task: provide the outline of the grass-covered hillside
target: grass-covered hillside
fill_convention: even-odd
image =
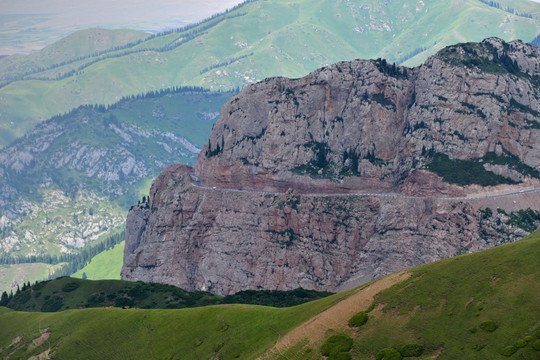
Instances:
[[[171,285],[154,283],[133,282],[118,280],[88,280],[66,277],[61,277],[54,280],[40,282],[33,285],[25,284],[13,296],[9,296],[2,305],[14,310],[52,312],[75,309],[98,307],[122,307],[127,306],[148,309],[174,309],[215,304],[230,304],[235,303],[264,305],[278,307],[284,307],[296,305],[328,296],[333,293],[301,289],[286,291],[277,291],[268,290],[260,291],[248,290],[224,297],[201,291],[189,292]]]
[[[280,357],[276,348],[266,358],[283,359],[320,359],[324,343],[330,341],[325,348],[336,349],[330,336],[339,335],[338,344],[350,344],[344,354],[328,358],[333,359],[421,359],[539,359],[540,352],[540,230],[528,237],[515,243],[472,254],[464,255],[413,268],[408,279],[380,292],[369,307],[354,309],[353,313],[361,313],[355,317],[351,316],[339,325],[332,328],[306,334],[305,338],[297,337],[278,349],[284,356]]]
[[[119,280],[122,266],[123,264],[123,257],[125,244],[124,240],[111,248],[100,253],[91,259],[89,263],[71,276],[77,278],[84,278],[96,280],[109,279]]]
[[[20,312],[4,309],[0,316],[0,346],[3,356],[24,357],[46,353],[57,359],[114,359],[127,358],[150,359],[253,359],[261,355],[263,359],[324,359],[323,354],[330,359],[428,359],[537,359],[540,353],[540,246],[540,231],[525,239],[478,253],[465,255],[425,265],[380,279],[356,289],[290,308],[277,308],[248,305],[225,305],[176,310],[95,309],[69,310],[52,313]],[[66,278],[65,286],[75,280]]]
[[[27,313],[4,310],[0,318],[0,340],[3,357],[9,356],[27,358],[34,354],[52,354],[56,359],[207,359],[217,353],[224,359],[253,359],[273,344],[278,337],[310,318],[315,314],[333,305],[347,295],[341,294],[291,308],[273,308],[250,305],[233,305],[174,310],[113,309],[105,308],[77,310],[69,310],[56,313]]]
[[[108,46],[85,47],[94,51],[82,52],[80,44],[92,45],[93,32],[77,33],[63,43],[60,59],[46,53],[24,57],[8,57],[0,59],[0,140],[0,146],[5,146],[31,128],[35,123],[83,104],[111,104],[126,96],[174,86],[196,85],[215,90],[236,88],[271,76],[300,77],[322,66],[344,60],[384,57],[391,62],[418,64],[429,55],[448,45],[468,41],[479,41],[487,37],[497,36],[505,40],[521,39],[530,42],[539,34],[540,5],[527,0],[497,1],[498,7],[488,1],[472,0],[390,1],[368,0],[364,2],[311,0],[255,0],[193,27],[144,38],[138,33],[111,33],[115,40],[100,42]]]

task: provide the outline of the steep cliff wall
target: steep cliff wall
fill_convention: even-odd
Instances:
[[[171,283],[187,289],[206,289],[223,295],[245,289],[290,289],[300,287],[334,291],[356,285],[378,276],[407,267],[516,240],[538,225],[540,197],[537,192],[525,192],[539,184],[540,156],[540,49],[519,42],[505,43],[495,38],[476,44],[463,44],[445,49],[416,69],[392,66],[381,60],[338,63],[296,80],[274,78],[247,87],[223,107],[222,114],[198,160],[195,170],[179,164],[166,168],[153,184],[149,202],[134,208],[128,215],[127,239],[122,279]],[[201,181],[193,185],[189,174],[194,171]],[[515,193],[506,197],[491,197],[498,192]],[[531,208],[527,213],[516,211]]]
[[[196,167],[203,185],[250,188],[287,189],[292,182],[298,190],[305,184],[311,192],[314,185],[343,189],[392,188],[429,160],[425,155],[426,150],[441,153],[457,159],[478,159],[491,152],[501,155],[511,153],[529,167],[540,167],[540,143],[535,139],[539,125],[540,90],[538,86],[540,73],[540,52],[538,48],[518,42],[505,43],[497,39],[489,39],[480,44],[469,44],[447,48],[418,68],[410,69],[392,66],[382,61],[361,61],[338,63],[296,80],[276,78],[250,86],[226,104]]]

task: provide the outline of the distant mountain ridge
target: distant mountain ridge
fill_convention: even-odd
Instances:
[[[211,93],[195,88],[180,88],[124,100],[107,109],[103,106],[83,106],[67,114],[55,117],[39,125],[11,145],[0,150],[0,252],[8,257],[44,256],[78,252],[82,248],[96,243],[100,237],[124,225],[126,210],[146,193],[150,182],[169,162],[193,163],[209,133],[222,105],[233,93]]]
[[[51,62],[41,55],[26,57],[8,57],[0,59],[0,78],[14,81],[0,89],[0,146],[5,146],[29,129],[35,123],[85,104],[111,104],[126,96],[176,86],[201,86],[212,90],[237,88],[272,76],[300,77],[322,66],[339,61],[360,58],[385,58],[390,62],[404,62],[418,64],[431,54],[445,46],[466,40],[477,41],[490,36],[497,36],[506,40],[519,39],[530,41],[540,33],[540,5],[524,0],[512,1],[513,12],[508,11],[508,2],[501,1],[501,8],[494,7],[477,0],[432,1],[428,2],[413,0],[398,2],[370,0],[361,4],[350,2],[330,2],[321,0],[265,1],[249,1],[234,9],[193,27],[147,38],[140,33],[133,32],[103,48],[94,47],[98,54],[80,59],[81,52],[67,50],[62,58]],[[91,43],[92,32],[83,32],[72,35],[76,43]]]

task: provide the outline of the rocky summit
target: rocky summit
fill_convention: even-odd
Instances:
[[[415,69],[397,66],[380,59],[345,62],[322,68],[301,79],[272,78],[247,87],[225,105],[194,169],[185,165],[171,165],[154,181],[148,200],[131,209],[127,219],[127,233],[122,279],[170,283],[189,290],[201,289],[224,295],[247,289],[287,289],[302,288],[332,291],[346,289],[400,269],[517,240],[540,225],[540,136],[540,49],[535,46],[492,38],[479,43],[458,44],[444,49]]]

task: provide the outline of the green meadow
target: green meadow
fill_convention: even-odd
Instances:
[[[351,328],[348,321],[331,329],[312,327],[303,340],[291,343],[281,351],[269,350],[276,342],[294,328],[304,323],[321,321],[316,315],[376,283],[367,284],[359,288],[289,308],[276,308],[251,305],[223,305],[174,310],[146,310],[107,308],[69,310],[52,313],[20,312],[4,309],[0,317],[0,345],[3,355],[25,358],[48,351],[57,359],[114,359],[127,358],[150,359],[207,359],[213,357],[224,359],[251,359],[264,355],[264,359],[323,359],[321,348],[330,353],[329,358],[344,359],[401,359],[404,353],[410,359],[533,359],[539,356],[540,307],[539,254],[540,231],[522,240],[477,253],[464,255],[409,269],[412,276],[378,293],[372,305],[363,310],[367,313],[367,322],[361,321]],[[339,341],[327,345],[308,342],[311,337],[315,338],[322,333],[324,339],[337,334]],[[334,346],[347,345],[338,352]],[[40,343],[37,339],[44,336],[48,339]]]

